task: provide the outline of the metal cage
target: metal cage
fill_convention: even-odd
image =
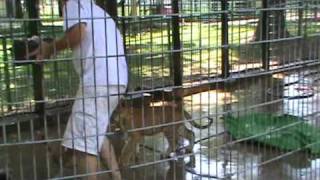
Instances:
[[[116,153],[115,159],[120,165],[118,170],[124,179],[165,179],[169,180],[224,179],[273,179],[277,180],[294,179],[320,179],[319,117],[320,31],[319,0],[145,0],[134,0],[112,1],[96,0],[96,4],[110,14],[104,21],[112,19],[116,24],[122,35],[129,72],[129,81],[128,88],[109,120],[108,130],[103,135],[111,141]],[[40,64],[31,58],[18,61],[14,52],[25,52],[31,48],[27,45],[16,46],[14,42],[25,42],[35,35],[42,39],[57,39],[63,37],[66,33],[63,28],[64,21],[63,4],[56,0],[21,0],[9,1],[1,0],[0,5],[0,179],[88,179],[97,177],[103,179],[111,178],[112,171],[107,167],[101,155],[96,156],[97,171],[91,173],[87,158],[72,149],[67,150],[61,146],[66,125],[72,114],[72,105],[77,99],[76,92],[81,81],[73,66],[74,57],[71,49],[66,49]]]

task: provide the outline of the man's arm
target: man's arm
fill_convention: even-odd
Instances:
[[[86,35],[86,24],[84,23],[79,23],[68,29],[62,38],[55,40],[51,43],[49,43],[42,41],[40,46],[36,52],[37,56],[37,60],[40,61],[44,59],[49,59],[52,55],[56,55],[59,52],[66,49],[70,48],[72,49],[80,45],[81,41],[83,40]]]

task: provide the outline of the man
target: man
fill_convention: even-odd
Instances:
[[[86,158],[86,173],[93,173],[98,171],[97,167],[98,163],[97,156],[100,155],[112,171],[113,178],[119,180],[121,177],[113,148],[109,141],[105,136],[109,120],[119,101],[119,95],[125,92],[128,80],[128,72],[124,52],[123,42],[120,33],[111,17],[93,2],[93,0],[63,0],[63,5],[64,27],[65,33],[63,37],[50,43],[42,42],[40,47],[37,51],[37,61],[40,62],[51,57],[61,50],[71,48],[74,56],[73,63],[76,70],[80,77],[80,85],[66,129],[62,145],[67,149],[72,149],[76,151],[79,156],[85,154]],[[91,176],[90,179],[96,179],[96,176]]]

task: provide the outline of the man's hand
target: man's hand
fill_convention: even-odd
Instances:
[[[30,53],[29,52],[29,57],[34,56],[36,56],[36,63],[41,63],[44,59],[48,59],[55,55],[62,50],[69,48],[73,49],[79,46],[82,41],[85,37],[87,32],[86,29],[86,24],[84,23],[75,24],[72,28],[68,29],[64,36],[61,38],[49,43],[45,41],[43,41],[39,39],[40,44],[38,49]],[[34,37],[37,38],[39,37]]]
[[[46,59],[48,59],[55,54],[53,43],[48,43],[44,41],[41,41],[39,48],[39,51],[37,55],[37,59],[35,60],[40,61]]]
[[[44,41],[40,41],[39,46],[39,48],[38,48],[34,51],[30,53],[29,52],[29,57],[35,55],[36,57],[36,63],[41,63],[43,60],[48,59],[53,55],[56,54],[53,52],[55,52],[53,43],[49,43]]]

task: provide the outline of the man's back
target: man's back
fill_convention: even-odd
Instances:
[[[76,24],[81,23],[85,23],[87,33],[79,47],[73,49],[75,57],[74,61],[75,67],[81,78],[84,86],[95,86],[118,85],[116,84],[126,85],[128,81],[128,71],[124,51],[123,40],[119,31],[117,28],[115,23],[111,17],[103,10],[90,0],[69,0],[65,6],[65,12],[64,16],[65,20],[65,31],[71,28]]]

